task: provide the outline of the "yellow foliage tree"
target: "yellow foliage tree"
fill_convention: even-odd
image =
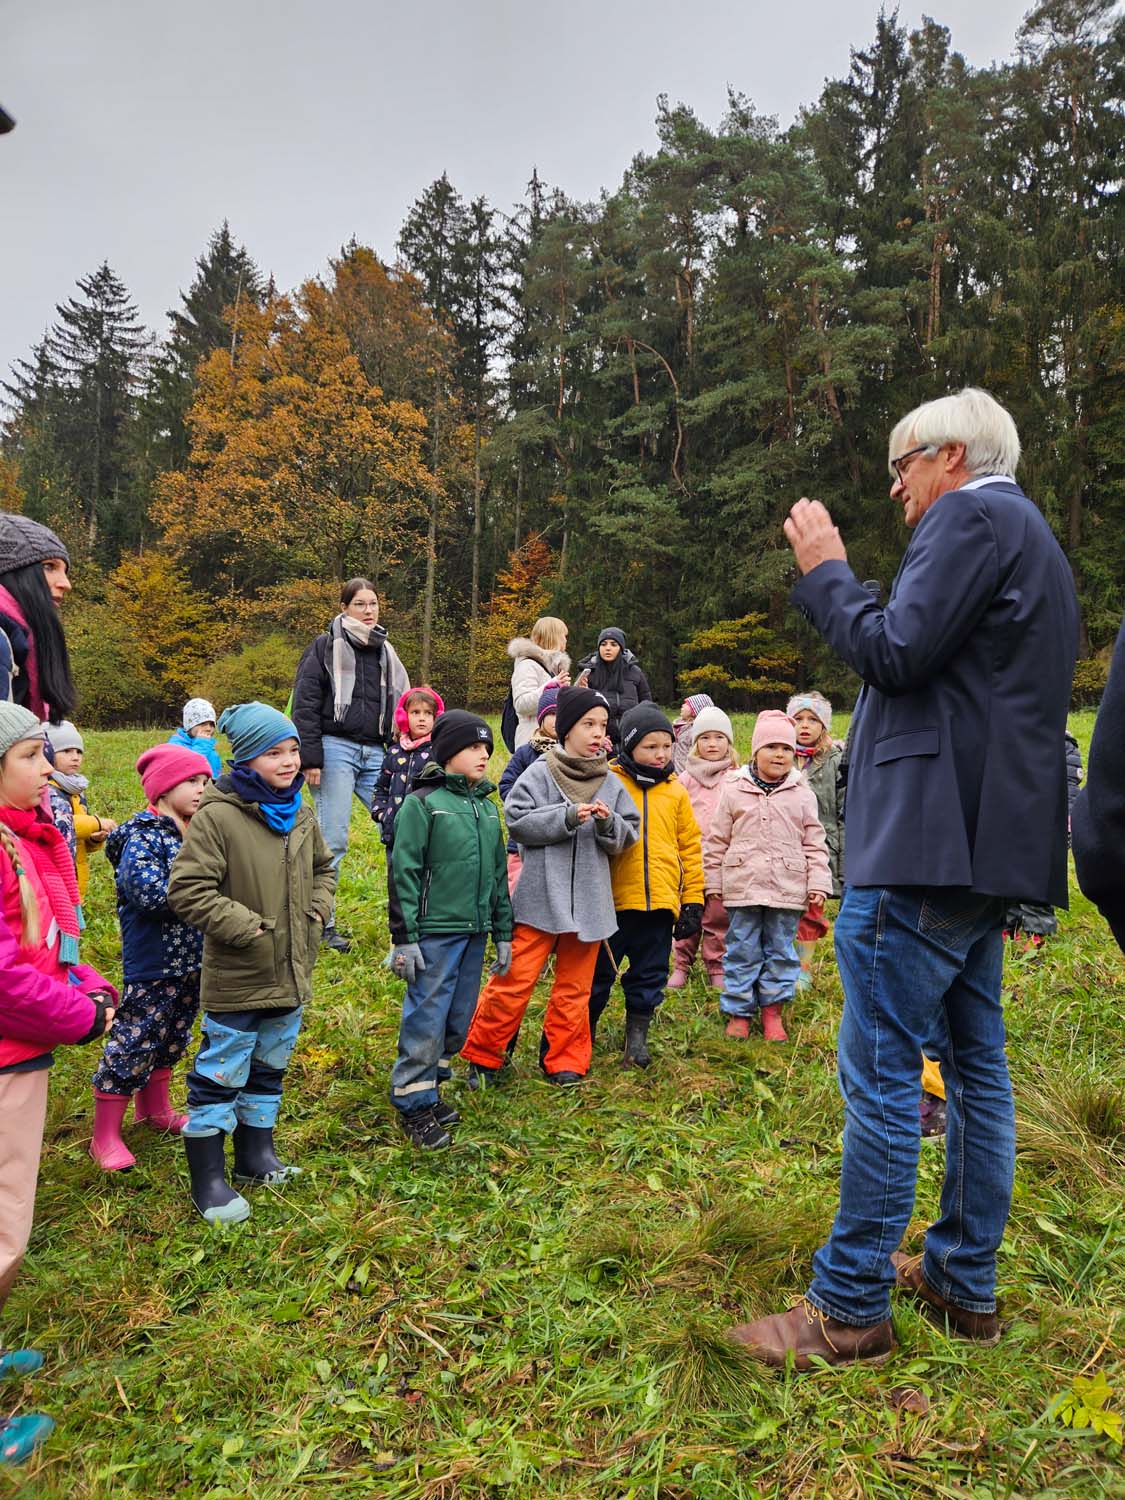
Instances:
[[[738,618],[720,620],[696,632],[680,646],[681,658],[704,659],[699,664],[682,669],[678,679],[680,691],[686,695],[701,692],[712,693],[727,709],[767,706],[778,697],[792,692],[792,678],[797,662],[797,653],[766,626],[764,614],[752,613]]]
[[[496,587],[483,612],[476,639],[476,650],[471,673],[471,700],[475,706],[495,710],[502,704],[509,685],[512,663],[507,654],[508,642],[515,636],[527,633],[535,620],[546,611],[550,598],[549,578],[554,566],[554,556],[540,535],[533,533],[526,538],[518,550],[510,554],[508,566],[497,574]]]
[[[283,296],[262,309],[242,310],[238,361],[218,350],[199,366],[197,396],[188,415],[192,446],[185,471],[160,476],[153,512],[168,545],[198,581],[217,591],[244,597],[284,579],[317,575],[340,581],[356,571],[366,573],[377,585],[398,559],[419,546],[434,480],[424,461],[425,417],[411,401],[388,401],[366,376],[343,331],[317,316],[303,315]],[[324,298],[323,288],[311,282],[300,295],[313,308]]]

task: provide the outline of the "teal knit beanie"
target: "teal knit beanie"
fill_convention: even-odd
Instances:
[[[301,741],[294,723],[278,710],[262,702],[255,702],[233,705],[225,710],[218,721],[218,729],[227,736],[231,744],[233,761],[237,764],[252,760],[283,740],[291,737]]]

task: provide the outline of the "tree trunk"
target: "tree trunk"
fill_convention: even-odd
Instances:
[[[521,538],[522,508],[524,495],[525,473],[525,459],[522,447],[519,452],[517,463],[517,475],[513,551],[518,552]]]

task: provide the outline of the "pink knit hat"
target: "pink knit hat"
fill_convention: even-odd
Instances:
[[[201,774],[212,777],[211,767],[206,757],[197,752],[175,744],[165,743],[143,752],[136,763],[136,769],[140,775],[145,795],[150,805],[155,805],[159,798],[179,784]]]
[[[755,722],[752,738],[752,753],[756,755],[759,749],[768,744],[784,744],[796,750],[796,729],[793,720],[786,714],[777,710],[768,710],[760,713]]]
[[[395,710],[394,720],[396,728],[401,735],[407,735],[409,731],[409,723],[406,705],[409,698],[415,693],[425,692],[435,700],[436,706],[434,711],[435,719],[445,711],[445,706],[441,697],[434,688],[427,684],[421,684],[407,690],[400,698]]]

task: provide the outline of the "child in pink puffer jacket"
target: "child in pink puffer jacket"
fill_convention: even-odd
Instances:
[[[724,780],[740,763],[734,748],[734,730],[728,715],[713,704],[701,706],[694,720],[694,737],[679,778],[686,790],[702,837],[706,839],[721,793]],[[712,895],[704,904],[702,933],[674,942],[674,969],[667,985],[670,990],[684,989],[693,962],[700,948],[710,988],[721,990],[723,986],[723,967],[728,921],[726,909],[719,897]]]
[[[807,905],[820,910],[832,888],[825,833],[818,819],[815,795],[794,769],[796,734],[792,718],[773,710],[760,713],[754,726],[751,761],[742,770],[726,778],[703,850],[706,894],[720,898],[730,917],[720,1009],[730,1017],[725,1034],[746,1039],[754,1010],[760,1009],[765,1039],[787,1041],[780,1007],[793,998],[800,967],[793,942],[801,914]]]

